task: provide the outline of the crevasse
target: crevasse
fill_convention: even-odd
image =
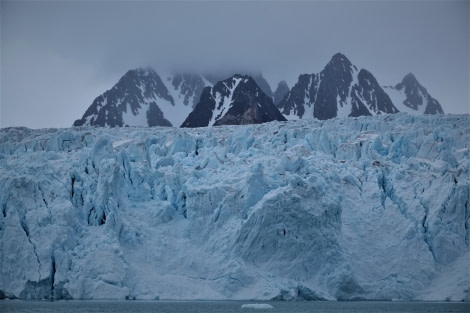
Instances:
[[[252,125],[189,129],[161,128],[94,128],[48,129],[4,128],[0,132],[0,295],[28,299],[189,299],[340,299],[469,300],[470,280],[469,272],[470,134],[470,115],[411,116],[400,113],[370,117],[335,119],[325,121],[303,120]]]

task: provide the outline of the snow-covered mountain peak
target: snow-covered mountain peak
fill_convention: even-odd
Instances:
[[[418,81],[412,73],[407,74],[400,83],[393,87],[383,87],[377,80],[371,72],[365,69],[358,69],[343,53],[336,53],[321,72],[316,74],[306,74],[300,75],[297,83],[277,105],[287,119],[303,119],[307,118],[328,119],[336,117],[351,117],[372,115],[388,113],[406,112],[412,114],[442,114],[443,110],[438,101],[431,97],[427,91]]]
[[[298,82],[278,105],[282,112],[288,119],[307,118],[315,118],[324,120],[336,117],[341,117],[371,115],[383,113],[396,113],[397,111],[372,74],[368,71],[364,69],[359,70],[344,54],[336,53],[320,73],[316,74],[306,74],[299,76]]]
[[[331,59],[322,72],[322,73],[326,74],[327,73],[332,74],[330,73],[335,73],[335,76],[341,79],[346,79],[346,81],[349,81],[349,78],[353,76],[358,70],[356,66],[352,64],[350,60],[342,53],[336,53]]]
[[[337,52],[337,53],[333,55],[330,61],[331,64],[331,62],[338,63],[346,63],[350,65],[352,65],[352,64],[348,58],[342,53],[341,52]]]
[[[110,89],[94,100],[81,119],[75,121],[73,126],[80,126],[85,125],[115,127],[118,126],[172,126],[171,122],[164,117],[161,107],[170,107],[176,105],[168,90],[158,74],[152,68],[138,68],[129,71]]]
[[[246,124],[261,123],[274,120],[286,120],[274,105],[271,97],[267,96],[251,76],[236,74],[231,77],[217,83],[212,87],[206,87],[203,92],[199,102],[182,125],[182,127],[201,127],[222,125],[229,124]]]
[[[444,112],[439,102],[430,95],[424,87],[420,84],[415,76],[411,72],[403,78],[401,82],[392,87],[383,87],[390,96],[398,110],[401,112],[406,112],[412,114],[443,114]]]
[[[141,96],[144,101],[155,100],[158,98],[163,98],[175,106],[174,100],[169,93],[168,89],[163,82],[160,76],[152,68],[146,67],[148,68],[140,68],[133,71],[129,71],[122,79],[131,78],[130,85],[125,87],[132,88],[136,85],[141,91]],[[118,83],[118,89],[121,84]]]
[[[258,119],[227,116],[227,119],[220,120],[233,106],[236,99],[240,99],[239,93],[252,96],[240,102],[251,103],[259,89],[270,99],[258,100],[264,103],[273,102],[276,108],[262,114],[271,117],[257,120],[304,119],[314,118],[324,120],[337,117],[351,117],[395,113],[403,111],[414,114],[429,114],[444,113],[439,102],[431,97],[426,90],[411,73],[405,76],[402,81],[393,87],[382,87],[370,71],[358,68],[342,53],[335,53],[320,73],[304,74],[299,75],[298,81],[290,90],[285,82],[280,82],[274,94],[266,80],[260,72],[227,75],[228,71],[203,75],[183,72],[160,76],[153,68],[140,68],[128,71],[111,90],[96,98],[80,120],[75,121],[74,126],[88,125],[109,126],[175,126],[196,127],[217,125],[221,123],[253,122]],[[197,112],[204,115],[197,118],[193,112],[204,93],[204,104]],[[280,118],[276,111],[280,111],[284,117]],[[205,93],[205,87],[210,87]]]
[[[80,120],[75,121],[74,126],[80,126],[84,125],[117,127],[128,126],[179,126],[191,111],[198,101],[204,87],[209,84],[201,75],[193,74],[174,74],[161,76],[153,69],[148,67],[130,70],[118,80],[112,89],[107,91],[102,95],[96,98]]]
[[[267,95],[270,97],[273,97],[273,93],[269,84],[261,72],[253,71],[237,71],[233,72],[211,73],[203,76],[213,85],[217,84],[220,81],[226,80],[228,78],[240,75],[241,76],[248,76],[252,78],[256,83],[263,91]]]
[[[233,94],[233,92],[237,87],[240,82],[247,83],[248,79],[252,79],[248,76],[239,74],[235,74],[234,76],[223,81],[217,83],[214,87],[215,91],[221,89],[216,87],[220,86],[224,86],[226,88],[225,91],[226,92],[228,96],[229,95]]]
[[[404,76],[401,83],[397,84],[396,88],[399,89],[404,88],[402,87],[414,88],[419,84],[414,74],[410,73],[408,73],[408,74]]]
[[[357,82],[351,90],[352,105],[353,105],[350,116],[374,115],[384,113],[395,113],[399,112],[389,97],[384,91],[371,72],[365,69],[361,69],[357,75]]]

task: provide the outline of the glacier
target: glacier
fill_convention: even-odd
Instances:
[[[159,127],[94,128],[89,126],[61,129],[0,128],[0,298],[45,299],[264,299],[291,300],[470,300],[470,115],[415,116],[399,113],[356,118],[336,118],[328,120],[300,120],[240,126],[226,126],[190,129]]]

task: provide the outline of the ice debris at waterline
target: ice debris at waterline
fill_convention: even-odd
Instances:
[[[313,121],[307,120],[250,125],[192,129],[162,128],[96,128],[46,129],[6,128],[0,130],[0,291],[3,298],[48,299],[231,299],[317,300],[322,299],[376,299],[469,300],[470,278],[468,267],[470,259],[470,177],[470,115],[411,116],[400,113],[393,115]]]
[[[245,304],[241,305],[241,309],[273,309],[274,307],[272,305],[268,304],[263,304],[265,303],[259,304],[253,303],[255,304]]]

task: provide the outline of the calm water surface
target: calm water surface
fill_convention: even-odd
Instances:
[[[48,302],[22,301],[0,301],[0,312],[25,313],[96,313],[100,312],[109,313],[217,313],[246,312],[298,313],[319,312],[333,313],[340,312],[350,313],[355,312],[394,312],[425,313],[470,312],[470,303],[426,302],[261,302],[239,301],[111,301],[107,302],[101,301],[70,301]],[[273,309],[242,309],[240,305],[249,303],[268,303],[274,307]]]

